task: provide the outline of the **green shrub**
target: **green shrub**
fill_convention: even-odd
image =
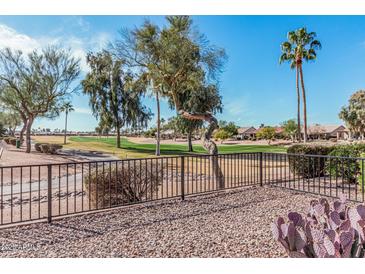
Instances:
[[[326,158],[305,156],[304,155],[328,155],[334,148],[334,146],[305,145],[294,145],[290,147],[287,150],[289,162],[289,167],[292,172],[298,176],[306,178],[311,178],[321,176],[323,176],[325,171],[325,166]],[[291,155],[289,154],[299,154],[304,156],[303,157]]]
[[[158,186],[163,182],[163,171],[160,165],[158,168],[155,164],[136,161],[138,162],[128,164],[128,162],[118,162],[118,168],[104,169],[99,166],[97,174],[94,166],[94,171],[84,177],[84,183],[85,189],[93,207],[96,208],[101,208],[144,201],[145,200],[150,200],[157,197]]]
[[[357,159],[352,159],[360,156],[362,151],[365,147],[358,145],[342,145],[340,146],[336,146],[329,154],[329,156],[343,157],[345,158],[331,158],[326,161],[326,172],[332,176],[336,178],[336,177],[341,178],[346,182],[351,183],[356,183],[358,175],[360,174],[360,168]]]

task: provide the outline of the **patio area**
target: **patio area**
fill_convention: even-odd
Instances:
[[[279,215],[286,216],[289,210],[295,210],[302,213],[306,212],[310,201],[319,196],[276,187],[265,187],[253,186],[234,190],[227,190],[212,194],[189,197],[184,201],[177,199],[149,203],[80,216],[69,217],[61,220],[55,220],[52,224],[40,223],[4,229],[0,230],[0,257],[286,257],[284,250],[273,240],[270,228],[271,222]]]

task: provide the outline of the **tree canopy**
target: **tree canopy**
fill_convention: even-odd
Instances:
[[[223,141],[231,137],[230,133],[225,129],[221,128],[214,133],[214,138],[217,139],[221,140],[221,143],[223,143]]]
[[[262,139],[270,141],[269,142],[274,139],[275,135],[275,128],[267,126],[260,128],[256,134],[257,138]]]
[[[140,68],[140,81],[146,83],[150,88],[159,89],[161,95],[167,97],[171,105],[178,113],[189,119],[207,120],[217,111],[221,111],[221,100],[218,89],[218,79],[226,56],[224,50],[211,45],[204,36],[193,29],[191,17],[187,16],[167,16],[166,19],[169,24],[161,29],[147,20],[140,28],[132,30],[125,29],[121,31],[121,38],[114,43],[113,48],[116,55],[127,60],[128,65]],[[196,106],[202,108],[197,116],[188,114],[194,114]]]
[[[0,122],[5,130],[9,133],[7,134],[14,136],[15,134],[15,129],[19,126],[21,125],[21,118],[19,114],[20,113],[14,112],[16,111],[10,110],[0,109]]]
[[[234,122],[220,121],[219,122],[219,128],[223,130],[229,134],[228,138],[234,137],[233,136],[238,134],[238,126],[236,126]]]
[[[79,75],[80,71],[79,60],[72,57],[69,51],[55,47],[49,47],[39,51],[35,50],[26,55],[19,51],[13,51],[8,48],[0,51],[0,101],[9,108],[19,113],[25,126],[26,132],[26,143],[27,147],[26,151],[30,152],[31,147],[30,138],[31,130],[34,120],[38,117],[42,117],[53,118],[59,115],[61,108],[72,93],[76,91],[78,87],[72,85]]]
[[[295,119],[290,119],[288,120],[283,122],[281,126],[282,126],[284,130],[284,134],[289,137],[290,137],[293,141],[297,133],[297,124]]]
[[[342,108],[339,114],[339,118],[343,120],[346,124],[352,134],[359,135],[363,136],[365,131],[365,90],[360,90],[352,94],[348,102],[348,105],[343,107]]]
[[[139,68],[141,81],[153,89],[157,89],[160,95],[166,97],[177,113],[187,119],[204,121],[210,123],[203,135],[203,145],[213,156],[218,153],[217,145],[211,140],[212,133],[218,126],[214,114],[221,108],[218,81],[226,56],[224,50],[210,44],[206,37],[194,29],[192,19],[188,16],[166,16],[167,25],[161,28],[147,21],[140,27],[133,30],[121,30],[121,38],[116,41],[113,46],[114,53],[121,58],[126,59],[128,64],[133,67]],[[215,162],[213,163],[219,188],[223,186],[222,176],[217,159],[213,158]],[[205,107],[195,112],[194,108],[189,109],[186,105],[190,98],[190,105],[199,102],[199,98],[211,98],[198,107]]]
[[[82,82],[83,92],[89,96],[90,100],[90,105],[95,116],[100,119],[102,127],[106,127],[115,128],[117,135],[117,147],[120,147],[120,131],[122,127],[127,126],[135,127],[146,126],[151,114],[149,110],[141,103],[141,95],[144,90],[133,73],[123,69],[123,60],[115,60],[109,52],[105,51],[94,54],[89,54],[86,59],[91,69]]]

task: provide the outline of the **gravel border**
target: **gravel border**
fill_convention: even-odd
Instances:
[[[283,249],[273,240],[270,229],[270,223],[279,215],[286,215],[290,209],[305,213],[311,200],[319,196],[273,187],[261,187],[255,186],[240,189],[192,197],[187,197],[184,202],[177,199],[111,210],[103,212],[71,217],[56,221],[51,224],[39,223],[0,230],[0,257],[286,257]]]

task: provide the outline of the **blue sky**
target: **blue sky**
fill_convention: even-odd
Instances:
[[[261,124],[276,125],[285,120],[296,116],[295,73],[285,64],[279,66],[280,43],[284,41],[288,31],[304,26],[310,31],[316,31],[323,48],[318,53],[318,61],[304,65],[304,77],[307,91],[308,123],[336,124],[341,122],[338,118],[339,109],[347,102],[349,96],[358,89],[365,88],[365,16],[192,16],[196,27],[207,36],[211,43],[227,49],[228,59],[222,75],[220,88],[224,106],[223,112],[217,118],[236,122],[240,126],[256,126]],[[160,25],[164,24],[164,17],[156,16],[0,16],[0,47],[9,46],[26,51],[49,44],[58,44],[70,48],[75,56],[83,58],[87,52],[101,50],[109,41],[118,37],[118,30],[122,27],[139,26],[146,17]],[[97,123],[91,114],[88,104],[88,98],[82,95],[73,96],[73,101],[76,111],[70,114],[69,129],[74,130],[93,130]],[[38,119],[34,127],[63,128],[63,114],[57,120]],[[175,115],[163,101],[162,106],[162,117],[167,118]],[[155,101],[151,98],[147,98],[143,101],[155,112]],[[83,72],[88,69],[83,60],[82,64]]]

